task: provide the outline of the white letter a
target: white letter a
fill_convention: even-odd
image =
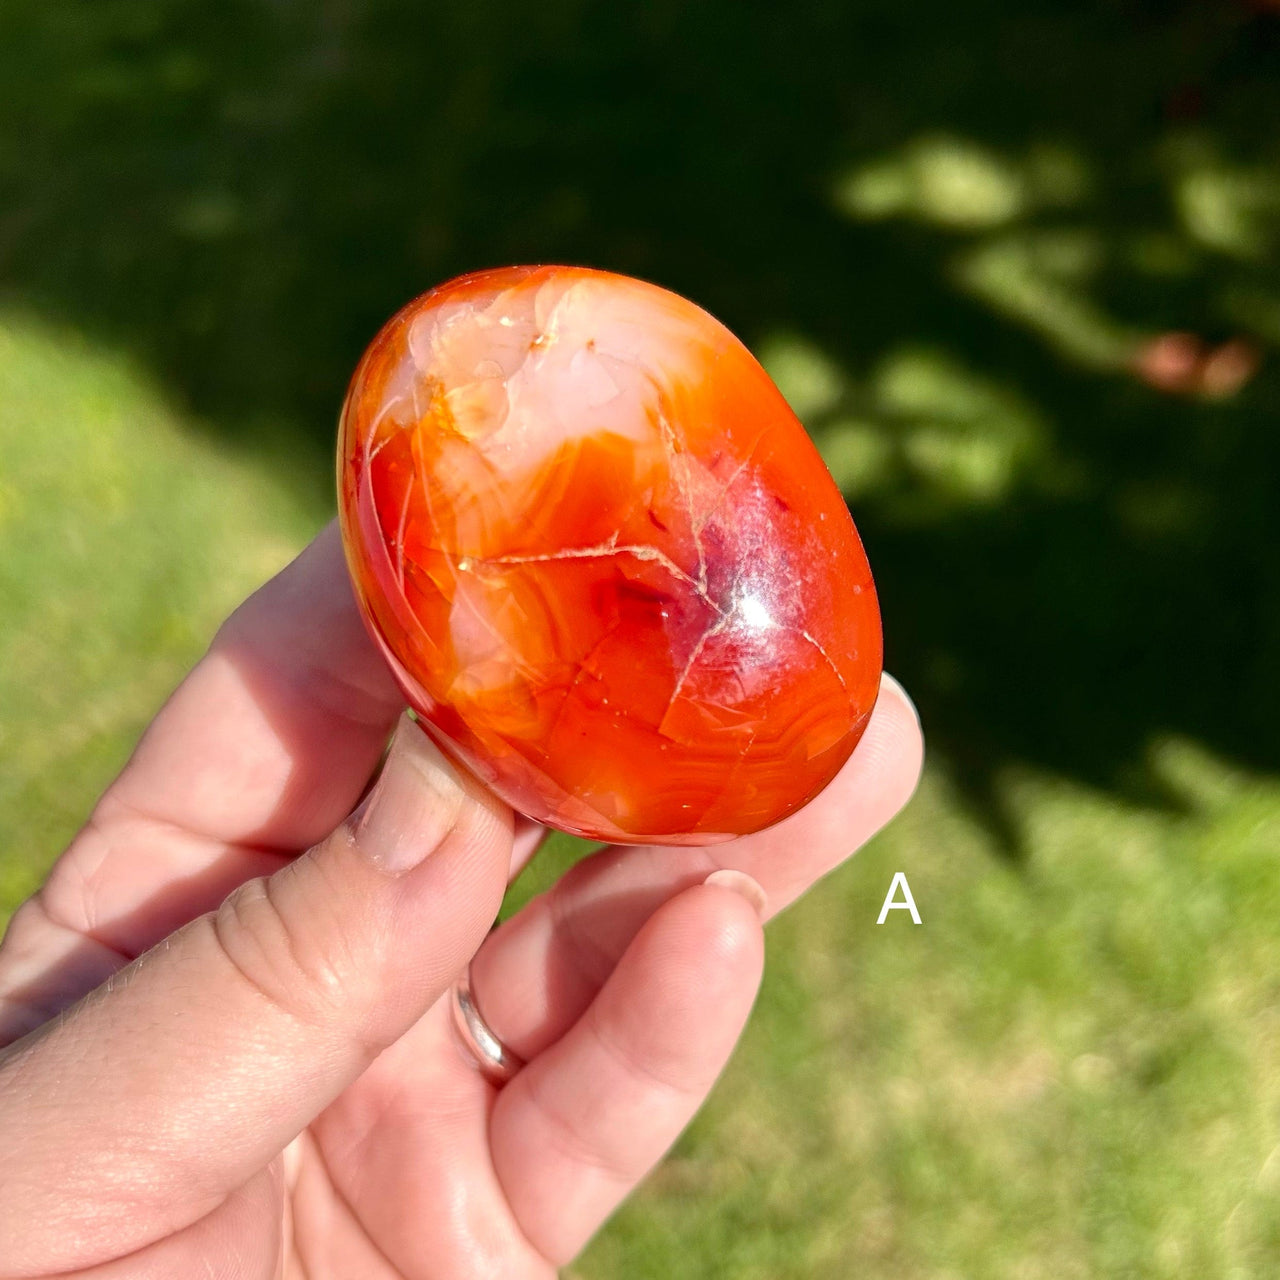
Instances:
[[[876,923],[881,925],[885,922],[888,912],[892,909],[908,909],[915,924],[921,924],[921,920],[904,871],[895,873],[889,890]],[[906,901],[898,902],[894,901],[894,896],[900,885]]]

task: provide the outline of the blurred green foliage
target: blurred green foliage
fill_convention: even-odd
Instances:
[[[0,32],[0,906],[27,892],[220,616],[325,517],[334,411],[359,350],[395,306],[455,271],[522,260],[582,261],[653,278],[712,308],[759,352],[824,450],[855,511],[883,596],[888,662],[920,702],[932,753],[922,793],[902,822],[771,931],[771,968],[757,1018],[729,1080],[645,1196],[608,1229],[577,1269],[583,1276],[1271,1276],[1280,1264],[1280,1090],[1269,1068],[1276,1055],[1280,899],[1280,484],[1280,16],[1260,3],[1124,0],[904,6],[886,0],[613,4],[301,0],[6,0]],[[1212,347],[1235,340],[1261,368],[1197,395],[1151,387],[1152,342],[1183,330]],[[873,924],[893,870],[907,869],[926,924]],[[563,851],[538,865],[523,893],[545,882]]]

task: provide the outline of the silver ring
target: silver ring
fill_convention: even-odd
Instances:
[[[462,1045],[486,1079],[498,1086],[504,1085],[525,1065],[523,1060],[504,1044],[483,1019],[476,1005],[470,982],[470,966],[454,984],[451,995],[452,1021]]]

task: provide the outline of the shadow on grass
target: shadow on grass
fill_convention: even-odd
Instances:
[[[1239,3],[933,4],[653,4],[423,5],[402,0],[239,0],[213,7],[184,0],[9,1],[0,18],[0,281],[12,297],[133,349],[215,430],[237,439],[282,422],[325,456],[348,370],[379,323],[405,299],[459,270],[520,260],[581,261],[646,276],[698,299],[760,350],[824,447],[849,495],[883,593],[889,663],[918,697],[934,751],[1014,852],[1019,839],[999,805],[1001,769],[1023,761],[1157,803],[1178,803],[1144,763],[1153,735],[1184,734],[1257,769],[1280,769],[1280,439],[1274,350],[1280,345],[1280,17]],[[1145,383],[1179,383],[1151,352],[1158,334],[1196,332],[1209,351],[1237,338],[1237,373],[1173,395]]]

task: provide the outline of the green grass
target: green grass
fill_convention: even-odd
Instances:
[[[997,785],[1027,857],[1011,862],[986,823],[973,819],[944,764],[933,765],[910,811],[867,851],[771,928],[766,986],[742,1050],[708,1108],[643,1195],[619,1216],[575,1270],[582,1276],[886,1277],[1266,1276],[1280,1260],[1280,1078],[1271,1071],[1280,1036],[1275,1010],[1280,991],[1280,781],[1228,766],[1185,738],[1152,742],[1147,763],[1178,809],[1154,810],[1032,768],[1009,771]],[[322,512],[313,486],[281,483],[279,468],[221,445],[176,411],[125,358],[13,314],[0,323],[0,397],[6,405],[3,598],[0,655],[4,780],[0,795],[0,887],[10,907],[30,888],[225,610],[297,548]],[[917,929],[902,912],[874,924],[891,877],[907,869],[925,923]],[[538,889],[581,850],[566,840],[537,863],[515,898]]]
[[[1153,764],[1187,795],[1184,817],[1159,816],[1034,772],[1006,779],[1009,805],[1033,852],[1019,868],[1000,858],[989,834],[967,817],[943,771],[932,769],[907,815],[847,868],[772,928],[766,986],[745,1044],[721,1089],[643,1201],[626,1210],[581,1266],[581,1275],[811,1277],[1265,1276],[1277,1268],[1280,1084],[1272,1070],[1277,1029],[1280,785],[1229,770],[1186,742],[1168,742]],[[924,923],[917,928],[901,913],[874,924],[893,871],[907,868]]]
[[[1280,1272],[1280,615],[1280,18],[1228,0],[826,4],[587,5],[479,0],[424,15],[418,0],[205,6],[189,0],[10,1],[0,9],[0,651],[0,912],[29,891],[224,613],[327,518],[334,410],[359,349],[394,306],[453,271],[519,260],[581,260],[658,279],[712,308],[756,348],[824,450],[863,531],[883,601],[888,661],[921,705],[930,758],[920,796],[892,829],[772,928],[766,988],[736,1064],[672,1159],[573,1269],[581,1277],[1253,1278]],[[1157,394],[1130,372],[1141,343],[1178,329],[1253,344],[1262,368],[1240,393],[1218,400]],[[907,870],[925,922],[874,922],[894,870]],[[513,904],[582,852],[566,840],[535,862]]]
[[[123,761],[147,720],[211,637],[215,624],[250,590],[287,561],[324,516],[323,491],[310,466],[293,467],[291,485],[274,477],[284,469],[231,449],[174,410],[153,382],[119,353],[97,350],[74,335],[14,312],[0,314],[0,454],[6,462],[0,480],[0,760],[0,907],[8,909],[34,887],[50,857],[86,816],[87,804]]]

